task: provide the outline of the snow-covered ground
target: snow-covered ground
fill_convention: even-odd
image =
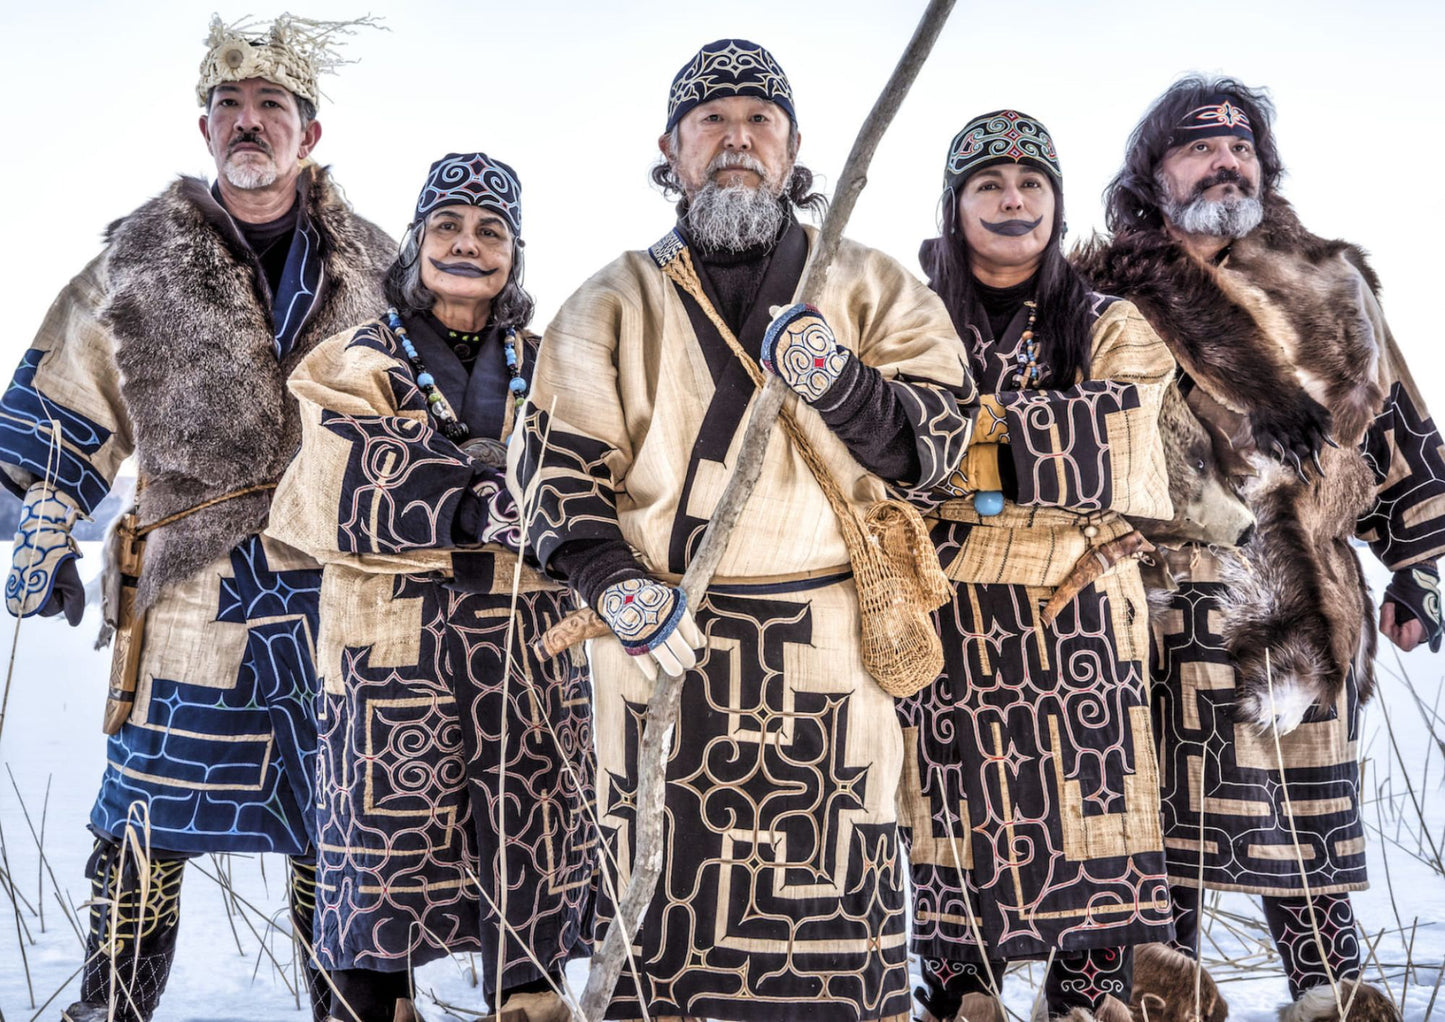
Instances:
[[[30,619],[22,623],[0,749],[0,872],[0,1020],[55,1019],[75,995],[83,945],[67,914],[84,930],[82,903],[88,895],[82,869],[91,846],[85,825],[103,764],[104,744],[99,731],[109,654],[92,651],[97,616],[92,607],[80,629],[70,630],[59,620]],[[1445,795],[1439,791],[1445,779],[1445,723],[1435,716],[1445,659],[1422,651],[1397,660],[1392,649],[1381,655],[1381,695],[1368,714],[1363,750],[1372,889],[1357,897],[1357,912],[1380,967],[1370,964],[1370,977],[1406,999],[1408,1019],[1425,1019],[1430,1011],[1445,1021],[1445,993],[1431,1007],[1445,952]],[[283,861],[278,857],[203,858],[189,866],[184,888],[180,949],[156,1022],[308,1020],[291,990],[296,982],[289,938],[267,922],[284,926]],[[1257,908],[1247,897],[1226,894],[1217,901],[1204,950],[1239,1022],[1272,1020],[1286,997]],[[430,965],[417,975],[427,1018],[472,1018],[484,1008],[466,958]],[[1035,986],[1026,970],[1008,980],[1004,994],[1010,1009],[1027,1018]],[[12,620],[0,615],[0,642],[9,647]],[[586,971],[579,963],[569,977],[579,991]],[[84,569],[98,568],[98,552],[88,549]],[[1400,676],[1402,665],[1419,696],[1419,703]],[[0,565],[8,565],[9,548],[0,545]],[[1377,593],[1387,580],[1376,575]]]

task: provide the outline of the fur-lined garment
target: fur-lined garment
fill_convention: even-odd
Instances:
[[[290,351],[277,359],[265,276],[235,226],[200,179],[184,178],[111,228],[105,269],[109,290],[99,318],[113,333],[122,400],[130,421],[143,487],[138,497],[140,522],[149,523],[235,490],[277,482],[300,442],[296,402],[285,390],[286,377],[318,341],[376,315],[384,306],[379,279],[397,249],[378,227],[352,214],[325,170],[311,166],[301,176],[306,212],[322,238],[323,273],[320,297]],[[211,506],[154,531],[149,538],[137,601],[149,606],[160,587],[184,579],[265,525],[272,491],[263,490]]]
[[[1150,603],[1155,653],[1154,713],[1169,871],[1172,883],[1282,896],[1299,894],[1306,880],[1314,894],[1344,892],[1365,886],[1364,838],[1359,812],[1359,705],[1371,692],[1375,633],[1371,600],[1351,539],[1364,538],[1388,568],[1431,579],[1434,559],[1445,549],[1445,449],[1396,348],[1377,302],[1378,283],[1359,249],[1306,232],[1285,200],[1271,197],[1261,226],[1210,265],[1196,260],[1161,229],[1086,245],[1077,262],[1097,287],[1131,299],[1169,345],[1184,371],[1189,404],[1231,451],[1224,461],[1256,520],[1256,530],[1236,557],[1192,544],[1161,555],[1175,571],[1179,588]],[[1321,448],[1322,477],[1303,483],[1285,457],[1318,447],[1318,422],[1327,422],[1338,446]],[[1432,636],[1438,634],[1438,595],[1434,613],[1420,614]],[[1292,791],[1296,812],[1286,812],[1285,798]]]
[[[1401,389],[1416,397],[1377,304],[1378,281],[1359,248],[1308,233],[1285,200],[1271,196],[1260,228],[1232,244],[1217,266],[1196,261],[1163,231],[1130,233],[1106,246],[1096,241],[1078,256],[1079,267],[1102,289],[1129,297],[1164,337],[1187,375],[1203,393],[1190,403],[1245,452],[1254,474],[1240,481],[1242,491],[1259,523],[1254,538],[1224,573],[1228,589],[1223,631],[1243,686],[1240,710],[1248,720],[1267,721],[1272,693],[1283,724],[1296,723],[1311,704],[1328,705],[1340,693],[1347,670],[1356,667],[1362,700],[1373,692],[1374,617],[1364,577],[1350,543],[1362,518],[1376,511],[1381,489],[1400,468],[1372,462],[1366,433]],[[1326,411],[1338,447],[1322,450],[1323,477],[1307,484],[1278,460],[1274,442],[1287,447],[1308,437],[1313,405]],[[1391,569],[1436,556],[1445,546],[1445,524],[1422,549],[1379,552]],[[1445,493],[1445,474],[1426,475],[1426,486],[1398,509],[1400,516],[1435,493]]]

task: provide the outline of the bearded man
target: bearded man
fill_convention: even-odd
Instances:
[[[624,875],[636,845],[637,748],[643,712],[657,669],[682,675],[681,708],[667,771],[664,867],[659,888],[635,938],[636,976],[626,967],[608,1017],[693,1015],[760,1021],[794,1014],[829,1020],[904,1018],[908,1012],[906,924],[894,805],[904,753],[891,699],[865,670],[860,655],[858,600],[835,510],[782,423],[774,427],[760,475],[705,600],[691,608],[678,585],[737,460],[759,361],[793,388],[785,411],[850,506],[863,510],[895,486],[929,489],[952,473],[968,439],[976,396],[962,345],[941,302],[890,258],[845,240],[816,308],[792,304],[817,237],[794,216],[823,202],[809,191],[812,175],[795,162],[800,140],[790,81],[764,47],[726,38],[703,47],[674,78],[656,182],[681,196],[677,225],[649,250],[628,252],[593,277],[561,308],[540,345],[517,479],[527,489],[528,541],[546,570],[566,579],[617,633],[589,649],[596,693],[600,822]]]
[[[1132,300],[1169,344],[1180,365],[1189,402],[1249,466],[1238,482],[1258,525],[1236,557],[1193,546],[1164,553],[1178,586],[1153,618],[1156,675],[1154,719],[1161,757],[1166,845],[1177,926],[1176,955],[1156,945],[1136,963],[1135,998],[1155,1018],[1185,1018],[1193,1013],[1201,887],[1259,894],[1294,998],[1283,1019],[1395,1019],[1397,1011],[1377,989],[1360,981],[1360,945],[1348,892],[1367,886],[1359,791],[1360,707],[1373,693],[1374,611],[1351,538],[1363,538],[1394,575],[1379,607],[1379,630],[1404,651],[1442,637],[1435,560],[1445,548],[1445,450],[1379,309],[1377,280],[1358,248],[1310,234],[1276,188],[1282,173],[1267,96],[1234,80],[1190,77],[1175,84],[1149,110],[1130,139],[1124,166],[1105,193],[1112,240],[1083,254],[1082,267],[1099,288]]]
[[[100,504],[124,458],[136,455],[141,560],[132,535],[121,537],[124,589],[106,617],[120,628],[107,724],[108,762],[90,819],[96,845],[87,866],[93,897],[79,1001],[66,1011],[72,1020],[149,1020],[164,988],[175,952],[182,871],[186,857],[207,852],[279,852],[292,857],[290,896],[293,925],[308,950],[314,909],[313,784],[318,686],[311,661],[320,577],[315,561],[262,536],[273,490],[300,438],[296,403],[283,386],[289,371],[318,341],[374,313],[383,302],[380,278],[396,247],[380,229],[352,214],[326,172],[307,159],[319,140],[317,72],[335,60],[324,40],[345,26],[283,16],[260,39],[214,19],[197,89],[201,132],[219,170],[215,186],[185,176],[110,228],[104,250],[60,293],[0,403],[0,481],[25,502],[5,599],[13,615],[61,613],[77,625],[85,603],[70,527]],[[323,1019],[318,976],[311,971],[314,1012]]]

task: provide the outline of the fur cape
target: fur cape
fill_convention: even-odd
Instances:
[[[1239,674],[1241,719],[1290,729],[1315,707],[1330,707],[1353,665],[1363,699],[1370,695],[1375,634],[1370,596],[1351,540],[1358,520],[1374,500],[1375,480],[1359,448],[1366,431],[1382,408],[1385,395],[1379,376],[1382,344],[1366,311],[1364,289],[1378,290],[1378,281],[1358,248],[1308,233],[1284,199],[1269,197],[1261,226],[1232,245],[1222,265],[1207,265],[1191,257],[1163,231],[1131,232],[1106,244],[1096,238],[1075,255],[1076,264],[1099,290],[1132,300],[1170,346],[1181,366],[1204,394],[1194,409],[1227,435],[1253,471],[1236,482],[1257,520],[1256,532],[1227,571],[1222,632]],[[1340,446],[1321,451],[1323,474],[1307,484],[1280,461],[1280,450],[1319,449],[1310,432],[1324,422]]]
[[[133,429],[141,486],[137,500],[139,521],[148,523],[240,489],[277,483],[300,442],[297,403],[284,386],[289,373],[320,340],[374,316],[385,306],[380,280],[396,252],[396,244],[379,228],[353,214],[325,169],[309,165],[301,175],[301,200],[321,239],[323,275],[316,303],[290,351],[279,361],[275,353],[269,292],[262,269],[236,227],[202,180],[185,177],[109,229],[106,259],[107,297],[100,316],[114,337],[123,401]],[[162,587],[187,578],[266,525],[273,491],[265,489],[194,512],[149,534],[137,596],[138,610],[151,606]]]

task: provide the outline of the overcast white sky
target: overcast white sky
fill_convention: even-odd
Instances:
[[[880,152],[848,233],[899,258],[916,273],[917,242],[934,232],[944,150],[955,130],[976,113],[1011,105],[1041,118],[1053,133],[1063,162],[1072,237],[1101,225],[1100,191],[1118,165],[1126,136],[1148,103],[1177,75],[1190,70],[1223,71],[1271,89],[1280,111],[1277,127],[1288,174],[1283,188],[1312,230],[1366,245],[1384,281],[1386,311],[1433,407],[1445,415],[1445,358],[1440,353],[1441,236],[1445,228],[1442,59],[1445,6],[1425,0],[1173,3],[962,0]],[[801,158],[831,186],[859,125],[916,24],[923,0],[732,0],[728,2],[414,2],[407,4],[295,0],[295,13],[328,18],[381,14],[391,31],[359,33],[347,51],[360,61],[326,82],[318,160],[329,163],[359,212],[396,234],[405,223],[430,161],[449,151],[482,149],[516,166],[522,181],[529,288],[539,300],[538,328],[581,281],[624,249],[646,247],[671,225],[671,208],[647,182],[673,73],[703,43],[730,34],[770,47],[793,81],[803,139]],[[99,249],[101,230],[180,174],[214,173],[196,126],[195,82],[210,3],[6,0],[0,10],[0,111],[4,156],[0,164],[0,285],[8,328],[0,337],[0,365],[8,372],[34,332],[55,292]],[[229,21],[247,13],[269,17],[281,9],[237,6],[220,11]]]

